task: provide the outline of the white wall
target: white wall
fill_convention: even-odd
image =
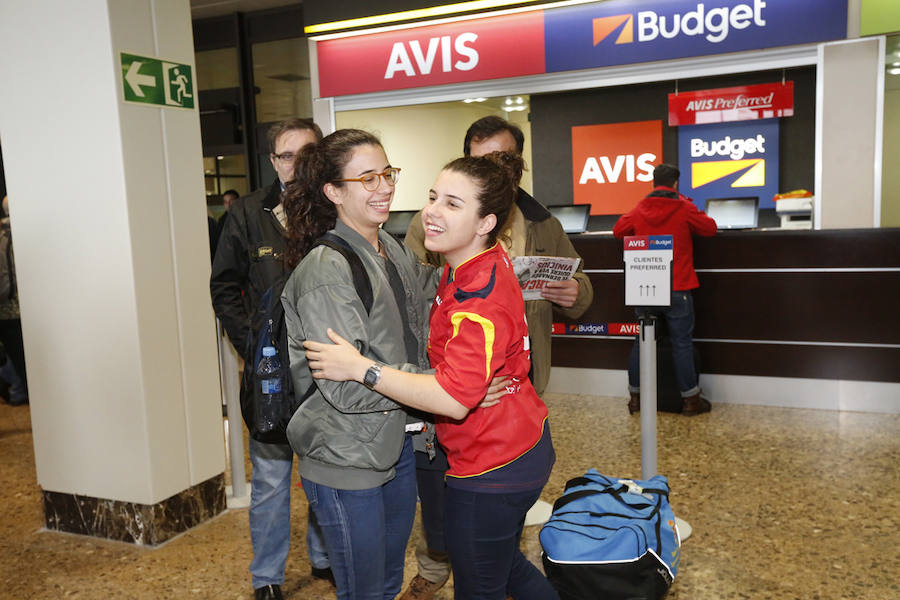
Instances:
[[[900,227],[900,177],[896,171],[896,167],[900,162],[900,89],[891,89],[885,91],[884,114],[884,138],[882,178],[882,203],[881,226],[886,227]],[[897,80],[900,76],[892,76]]]
[[[880,382],[792,378],[762,377],[700,374],[700,384],[704,395],[714,404],[738,404],[896,414],[900,412],[900,384]],[[627,371],[623,370],[553,367],[547,392],[623,398],[621,409],[625,410],[624,399],[628,396],[627,385]]]
[[[880,47],[877,39],[869,38],[853,41],[825,44],[820,47],[821,59],[818,72],[817,107],[817,123],[821,133],[821,165],[817,174],[816,198],[818,213],[814,215],[818,228],[863,228],[876,226],[875,206],[880,204],[880,197],[875,188],[875,163],[879,156],[876,146],[876,105],[883,92],[878,86]]]
[[[14,237],[28,372],[38,482],[45,490],[152,504],[224,471],[224,456],[214,324],[208,292],[209,262],[198,111],[125,104],[121,87],[120,51],[191,64],[194,58],[188,0],[35,0],[0,5],[0,76],[0,123]]]
[[[335,116],[337,128],[360,128],[376,134],[382,141],[391,164],[402,168],[401,175],[393,201],[392,210],[418,210],[424,206],[431,188],[442,166],[451,160],[463,155],[463,141],[468,127],[479,118],[494,114],[505,117],[503,111],[496,111],[480,103],[450,102],[402,107],[338,112]],[[517,122],[514,116],[513,121],[523,129],[526,137],[524,152],[525,163],[530,166],[530,127],[525,116],[523,122]],[[528,191],[532,189],[531,172],[527,170],[521,186]]]

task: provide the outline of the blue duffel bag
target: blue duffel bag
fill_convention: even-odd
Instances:
[[[585,475],[567,482],[565,492],[554,504],[552,515],[542,528],[539,536],[543,550],[542,557],[545,573],[559,593],[562,600],[657,600],[665,596],[676,575],[680,558],[680,540],[675,523],[675,517],[668,501],[669,486],[666,477],[658,475],[646,481],[610,478],[591,468]]]

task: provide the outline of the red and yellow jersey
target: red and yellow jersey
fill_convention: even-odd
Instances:
[[[428,351],[437,381],[446,392],[471,410],[462,421],[436,416],[436,429],[439,441],[447,452],[450,468],[447,474],[453,477],[473,477],[506,465],[529,451],[540,439],[548,410],[529,381],[530,359],[528,333],[521,290],[507,253],[497,244],[453,269],[446,265],[431,312]],[[508,377],[507,393],[496,406],[479,408],[491,380],[498,375]]]

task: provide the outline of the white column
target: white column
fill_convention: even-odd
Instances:
[[[21,302],[38,483],[46,491],[152,505],[224,472],[224,450],[214,322],[208,287],[210,269],[198,110],[125,103],[123,96],[120,51],[194,65],[189,0],[6,0],[0,6],[0,122]]]
[[[880,225],[882,139],[884,86],[883,69],[883,38],[864,38],[856,40],[824,44],[819,47],[817,82],[816,165],[816,203],[814,214],[815,228],[863,228],[876,227]]]

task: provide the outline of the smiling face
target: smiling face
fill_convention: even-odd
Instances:
[[[485,249],[488,235],[496,223],[496,216],[492,214],[479,218],[481,204],[478,198],[481,190],[477,182],[468,176],[453,170],[443,170],[429,193],[429,200],[422,212],[422,220],[425,231],[424,244],[427,250],[442,253],[450,266],[454,268]]]
[[[386,178],[380,177],[378,188],[374,191],[367,191],[361,182],[353,181],[339,183],[326,183],[324,187],[325,194],[336,206],[339,219],[374,244],[377,239],[377,228],[387,220],[395,187]],[[342,171],[341,178],[361,178],[367,174],[381,173],[391,166],[381,146],[368,144],[358,146],[352,150],[352,155]]]

